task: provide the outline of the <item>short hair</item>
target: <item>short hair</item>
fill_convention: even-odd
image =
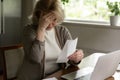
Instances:
[[[64,19],[65,15],[64,16],[64,11],[59,0],[39,0],[37,1],[35,6],[31,17],[33,25],[34,24],[38,24],[39,22],[38,23],[40,16],[40,14],[43,13],[48,13],[53,11],[55,13],[57,20],[58,24],[62,23]]]

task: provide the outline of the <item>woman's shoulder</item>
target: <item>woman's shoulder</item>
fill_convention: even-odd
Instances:
[[[56,28],[57,30],[62,31],[68,31],[67,27],[66,27],[63,25],[57,25]]]
[[[25,33],[29,33],[30,32],[35,33],[36,29],[36,25],[30,24],[26,24],[28,25],[25,25],[23,30],[24,30]]]
[[[65,26],[60,24],[61,25],[57,25],[56,28],[59,29],[66,29],[66,27]]]
[[[34,32],[37,28],[37,25],[31,24],[27,24],[24,26],[24,30],[34,30]]]
[[[24,29],[36,29],[37,27],[37,25],[31,24],[26,24],[24,27]]]

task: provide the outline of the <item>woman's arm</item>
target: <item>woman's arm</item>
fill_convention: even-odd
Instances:
[[[23,33],[24,33],[23,38],[23,44],[25,52],[25,57],[26,57],[33,62],[38,63],[40,63],[44,55],[45,50],[44,45],[45,47],[45,43],[43,40],[43,42],[37,39],[36,36],[36,30],[33,28],[31,27],[35,27],[37,26],[28,25],[30,26],[26,26]]]

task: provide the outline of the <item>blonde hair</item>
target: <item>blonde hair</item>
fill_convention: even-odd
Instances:
[[[55,16],[56,14],[57,22],[60,24],[64,19],[64,10],[62,8],[61,4],[59,0],[39,0],[37,1],[32,14],[32,23],[34,24],[38,24],[39,22],[40,14],[45,13],[54,12]]]

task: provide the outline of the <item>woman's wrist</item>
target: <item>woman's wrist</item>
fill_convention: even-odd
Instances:
[[[46,27],[42,25],[38,25],[38,31],[40,31],[44,32],[46,29]]]
[[[67,62],[72,65],[78,65],[81,61],[81,60],[77,62],[70,60]]]
[[[37,34],[36,39],[43,42],[45,39],[45,29],[40,28],[37,30]]]

